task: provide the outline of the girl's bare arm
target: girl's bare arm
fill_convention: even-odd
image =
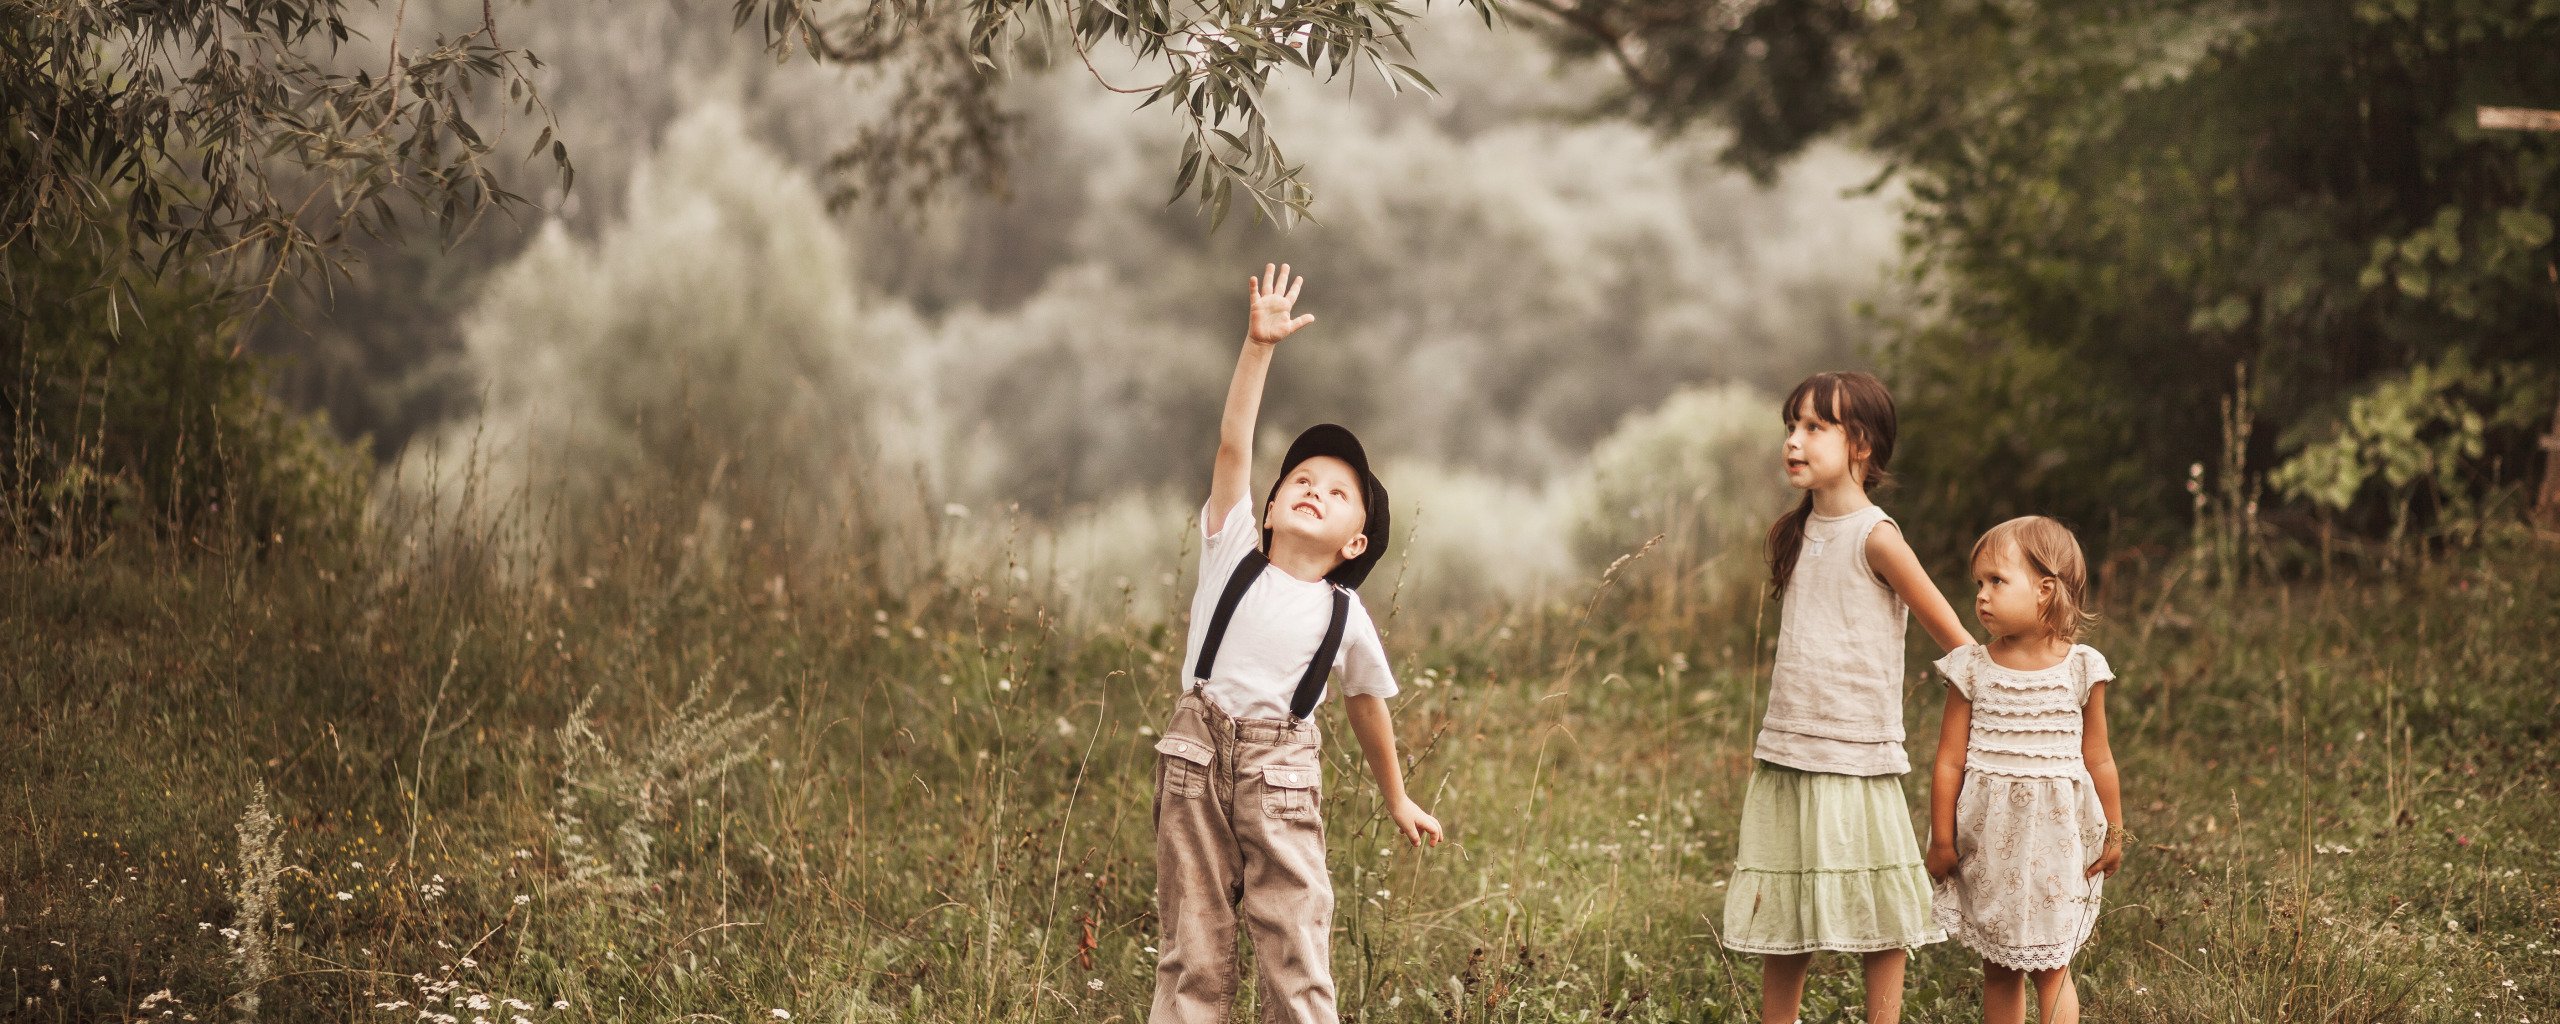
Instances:
[[[2087,870],[2086,875],[2096,875],[2102,872],[2111,877],[2120,866],[2123,855],[2123,816],[2121,806],[2119,773],[2110,747],[2103,699],[2107,683],[2094,684],[2084,709],[2083,758],[2099,797],[2107,824],[2107,833],[2103,853]]]
[[[1215,531],[1237,502],[1249,498],[1254,433],[1269,367],[1278,342],[1316,319],[1312,314],[1290,317],[1304,279],[1292,279],[1286,264],[1275,269],[1267,263],[1263,276],[1250,278],[1248,334],[1233,376],[1221,420],[1220,442],[1213,467],[1213,480],[1205,527]]]
[[[1931,831],[1929,848],[1925,858],[1927,869],[1932,878],[1945,878],[1954,870],[1957,860],[1953,842],[1955,831],[1955,809],[1962,785],[1970,729],[1971,703],[1961,692],[1949,685],[1933,767],[1930,800]]]
[[[1868,563],[1910,609],[1923,627],[1946,652],[1975,642],[1948,602],[1927,575],[1916,556],[1893,524],[1886,521],[1869,533],[1865,546]]]

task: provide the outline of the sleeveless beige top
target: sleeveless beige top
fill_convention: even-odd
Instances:
[[[1784,596],[1768,706],[1756,744],[1755,758],[1802,770],[1861,776],[1901,774],[1909,770],[1902,711],[1903,653],[1908,610],[1897,594],[1877,577],[1864,554],[1865,543],[1876,526],[1892,519],[1879,506],[1837,516],[1810,515],[1796,565]]]

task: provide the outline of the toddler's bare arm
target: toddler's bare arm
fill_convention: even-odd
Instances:
[[[2123,855],[2123,816],[2121,805],[2119,772],[2111,751],[2103,699],[2108,684],[2101,682],[2094,685],[2085,705],[2083,716],[2083,758],[2101,802],[2108,830],[2103,851],[2097,861],[2088,866],[2087,875],[2103,873],[2111,877],[2120,866]]]

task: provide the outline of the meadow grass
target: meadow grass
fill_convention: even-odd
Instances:
[[[1069,615],[1040,576],[1004,568],[891,581],[853,547],[731,534],[710,560],[700,516],[582,523],[575,557],[515,558],[485,530],[385,531],[365,545],[133,542],[78,560],[13,554],[0,564],[0,766],[0,1016],[11,1020],[538,1021],[1138,1021],[1152,982],[1151,735],[1176,700],[1183,624],[1088,608]],[[2515,540],[2385,569],[2213,590],[2172,571],[2114,583],[2093,642],[2121,673],[2110,699],[2134,845],[2078,976],[2090,1020],[2440,1021],[2560,1019],[2560,803],[2552,789],[2560,652],[2560,556]],[[1397,613],[1392,566],[1371,587],[1405,693],[1394,702],[1415,795],[1450,826],[1451,846],[1400,850],[1338,713],[1327,712],[1324,808],[1338,903],[1335,963],[1347,1018],[1379,1021],[1748,1020],[1758,964],[1718,951],[1722,898],[1777,611],[1715,561],[1664,548],[1565,601],[1433,616]],[[1906,1020],[1977,1019],[1978,961],[1943,943],[1916,956]],[[1939,701],[1919,641],[1907,701],[1919,826]],[[1818,960],[1805,1020],[1861,1020],[1854,961]]]

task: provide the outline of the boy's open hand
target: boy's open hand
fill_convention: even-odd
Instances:
[[[1398,799],[1390,809],[1391,816],[1399,831],[1413,847],[1422,846],[1422,836],[1427,833],[1430,837],[1431,845],[1437,847],[1444,839],[1442,826],[1434,816],[1425,811],[1409,798]]]
[[[1248,338],[1250,342],[1266,345],[1274,344],[1315,320],[1312,313],[1291,318],[1291,314],[1303,284],[1303,278],[1291,278],[1289,265],[1274,266],[1266,264],[1264,275],[1249,279],[1250,296]]]

